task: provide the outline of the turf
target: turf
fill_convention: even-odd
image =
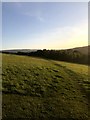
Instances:
[[[12,119],[16,118],[17,119],[28,119],[33,120],[31,119],[39,120],[43,119],[44,120],[49,120],[51,119],[56,120],[65,119],[70,120],[68,119],[83,120],[87,120],[89,119],[89,115],[88,110],[89,112],[88,103],[89,98],[88,96],[89,92],[89,88],[88,84],[90,83],[89,79],[87,72],[87,66],[82,67],[82,65],[63,62],[60,62],[51,60],[47,60],[39,58],[30,57],[24,56],[11,55],[7,54],[3,54],[2,57],[3,62],[2,67],[2,82],[3,100],[2,111],[3,119]],[[83,69],[82,72],[81,71],[80,73],[81,69]]]

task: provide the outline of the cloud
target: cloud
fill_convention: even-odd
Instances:
[[[36,18],[42,22],[44,22],[45,21],[43,17],[39,16]]]
[[[41,22],[45,22],[45,20],[42,16],[42,13],[39,11],[35,11],[33,12],[24,12],[23,14],[30,17],[33,17]]]
[[[26,7],[29,5],[26,6],[26,2],[25,4],[22,2],[16,2],[13,4],[15,8],[17,8],[18,13],[19,13],[26,16],[30,17],[34,17],[32,18],[39,20],[41,22],[45,22],[45,20],[43,16],[42,10],[39,8],[35,9],[31,9],[33,8],[29,6],[30,7]]]

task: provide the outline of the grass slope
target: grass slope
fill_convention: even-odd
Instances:
[[[19,119],[28,119],[33,120],[31,119],[39,120],[41,119],[46,120],[55,119],[53,120],[68,119],[66,120],[72,119],[85,120],[89,119],[88,112],[88,95],[89,89],[87,89],[84,85],[86,82],[86,86],[89,82],[87,79],[88,76],[86,72],[86,65],[84,69],[83,67],[83,73],[76,72],[76,68],[78,68],[78,72],[82,67],[76,63],[75,67],[72,66],[73,64],[68,65],[68,63],[64,63],[55,61],[42,59],[38,58],[23,56],[11,55],[3,54],[2,56],[3,62],[2,67],[3,65],[3,69],[2,76],[3,82],[2,86],[3,92],[3,119],[7,119],[5,118],[12,119],[14,118]],[[71,66],[70,68],[68,67]]]

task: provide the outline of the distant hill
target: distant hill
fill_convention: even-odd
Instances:
[[[33,52],[38,50],[36,49],[15,49],[11,50],[2,50],[2,52],[9,53],[16,53],[21,52],[28,53]]]
[[[89,55],[88,54],[90,55],[90,45],[89,46],[77,47],[69,50],[78,51],[83,54],[85,55]]]

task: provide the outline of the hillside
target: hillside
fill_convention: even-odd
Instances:
[[[89,54],[90,56],[90,44],[89,46],[79,47],[74,48],[71,50],[75,50],[78,51],[83,54],[88,55]]]
[[[15,54],[19,55],[30,56],[40,57],[42,58],[55,60],[64,61],[75,63],[84,64],[90,64],[89,60],[90,56],[90,54],[87,54],[90,52],[88,51],[90,48],[90,46],[84,46],[86,47],[72,48],[74,49],[59,50],[50,50],[42,49],[44,50],[29,49],[10,50],[4,50],[1,52],[6,53]]]
[[[39,58],[24,56],[11,55],[7,54],[3,54],[2,57],[3,62],[2,66],[3,68],[2,72],[2,76],[3,82],[2,80],[3,90],[3,119],[14,119],[12,118],[20,119],[41,120],[39,119],[48,120],[52,119],[54,120],[58,119],[58,120],[63,119],[70,120],[70,119],[77,120],[75,119],[82,120],[87,120],[89,119],[88,112],[88,92],[89,94],[88,84],[90,83],[88,80],[88,66],[84,65],[73,64],[62,62],[64,63],[51,60],[47,60]],[[73,66],[71,67],[69,69],[69,66]]]

